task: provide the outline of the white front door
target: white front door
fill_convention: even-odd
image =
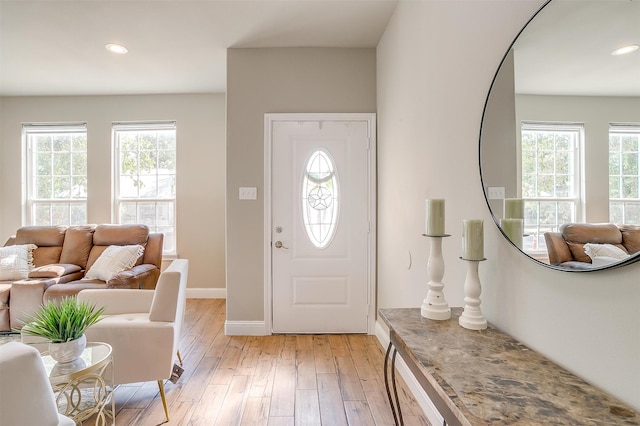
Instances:
[[[271,150],[270,172],[271,176],[270,221],[268,234],[271,265],[272,331],[276,333],[365,333],[370,331],[371,310],[373,303],[374,267],[375,189],[374,115],[291,115],[269,114],[266,121]]]

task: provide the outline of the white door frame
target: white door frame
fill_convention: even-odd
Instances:
[[[264,262],[264,313],[265,335],[272,335],[272,295],[272,252],[271,248],[272,240],[271,186],[272,178],[272,126],[274,122],[283,121],[364,121],[368,123],[369,135],[368,162],[369,204],[368,265],[368,334],[375,334],[376,302],[376,280],[377,202],[377,186],[376,179],[377,175],[376,138],[376,113],[274,113],[265,115],[264,120]]]

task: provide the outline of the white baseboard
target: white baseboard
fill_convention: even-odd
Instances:
[[[431,424],[436,425],[442,425],[444,420],[424,390],[399,354],[396,356],[396,368],[404,380],[417,402],[424,412]],[[390,340],[388,330],[384,325],[377,321],[376,326],[375,335],[384,348],[387,348]]]
[[[269,334],[266,330],[266,326],[264,321],[225,321],[225,335],[240,336],[264,336]]]
[[[226,299],[226,288],[186,288],[186,298],[203,298],[210,299],[208,298],[222,299]]]

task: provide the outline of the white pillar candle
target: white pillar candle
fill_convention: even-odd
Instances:
[[[506,235],[518,248],[522,249],[523,245],[523,236],[524,232],[523,219],[500,219],[500,225],[503,231]]]
[[[463,243],[462,258],[468,260],[480,260],[484,259],[483,246],[483,221],[478,219],[463,219],[463,236],[462,241]]]
[[[524,200],[517,198],[505,198],[504,201],[504,219],[524,219]]]
[[[445,235],[445,199],[427,199],[425,205],[426,235],[435,236],[441,236]]]

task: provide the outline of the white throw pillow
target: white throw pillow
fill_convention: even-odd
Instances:
[[[30,271],[34,268],[33,259],[33,251],[38,247],[33,244],[25,244],[23,245],[13,245],[4,247],[0,247],[0,281],[17,280],[26,279]]]
[[[107,281],[119,272],[130,268],[135,265],[137,260],[144,252],[144,247],[140,245],[131,245],[123,246],[113,245],[107,247],[94,263],[84,277],[87,279],[97,279]]]
[[[592,260],[596,257],[606,257],[618,259],[625,259],[630,256],[623,250],[611,244],[602,244],[588,243],[584,245],[584,251]]]

